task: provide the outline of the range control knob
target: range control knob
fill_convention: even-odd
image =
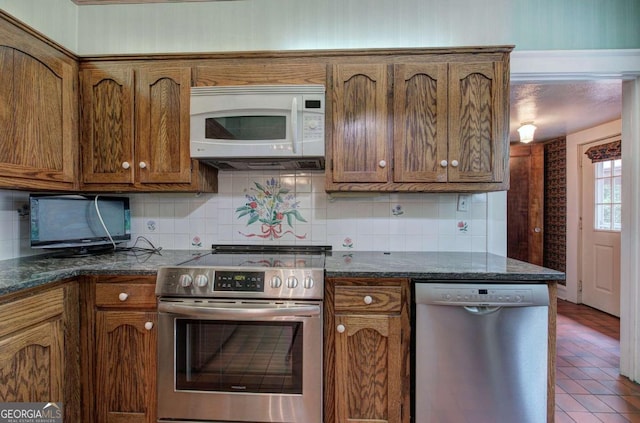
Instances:
[[[185,287],[185,288],[190,286],[192,284],[193,280],[193,279],[190,275],[186,274],[182,274],[179,278],[179,282],[180,286]]]
[[[293,289],[297,287],[298,283],[298,279],[294,276],[289,276],[286,281],[286,284],[288,288]]]
[[[303,281],[303,288],[305,289],[309,289],[313,288],[315,284],[314,279],[310,276],[306,276]]]
[[[198,287],[206,287],[208,284],[208,279],[206,275],[202,274],[198,274],[195,278],[195,285]]]
[[[282,285],[282,281],[280,277],[278,276],[273,276],[270,281],[270,285],[271,287],[276,289],[281,287]]]

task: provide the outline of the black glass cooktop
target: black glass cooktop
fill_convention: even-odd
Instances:
[[[325,260],[325,255],[331,251],[331,246],[308,246],[286,245],[271,246],[259,245],[213,245],[210,253],[181,264],[188,267],[199,266],[232,268],[259,267],[292,268],[324,268]]]

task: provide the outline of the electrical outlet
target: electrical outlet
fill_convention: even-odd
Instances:
[[[469,208],[470,195],[468,194],[458,194],[457,207],[457,211],[462,212],[467,212]]]

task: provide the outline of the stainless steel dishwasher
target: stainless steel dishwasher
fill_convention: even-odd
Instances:
[[[454,283],[450,281],[414,281],[415,294],[414,333],[414,423],[514,423],[543,423],[547,421],[547,386],[548,314],[549,298],[546,284],[469,283]]]

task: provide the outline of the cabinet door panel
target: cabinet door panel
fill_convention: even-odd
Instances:
[[[403,64],[394,66],[394,182],[447,182],[447,168],[441,165],[441,161],[447,159],[447,63],[439,64],[417,64],[413,65]]]
[[[156,373],[156,313],[147,312],[96,311],[96,350],[98,355],[96,362],[96,396],[100,399],[96,402],[97,422],[134,422],[155,423]],[[154,325],[150,331],[145,328],[147,321]]]
[[[400,385],[402,380],[401,373],[402,358],[401,351],[401,318],[397,316],[380,316],[336,315],[336,325],[343,325],[346,330],[342,333],[337,333],[335,342],[336,348],[336,422],[363,422],[367,421],[386,422],[401,422],[402,389]]]
[[[388,148],[387,116],[388,112],[387,89],[387,65],[334,65],[333,72],[334,83],[333,116],[333,182],[386,182],[388,178],[388,170],[391,166]],[[385,162],[385,166],[380,166],[381,161]]]
[[[75,114],[71,111],[75,102],[72,68],[62,62],[42,61],[29,52],[6,46],[0,46],[0,145],[0,176],[5,176],[56,182],[73,183],[76,156],[74,145],[76,141],[73,125]]]
[[[450,182],[501,182],[504,174],[503,163],[502,115],[504,91],[501,64],[497,62],[478,63],[450,64],[450,86],[449,99],[450,103],[449,136],[449,164],[448,177]],[[455,161],[459,162],[457,166],[453,165]]]
[[[19,332],[4,339],[0,343],[0,402],[63,402],[63,391],[62,382],[64,378],[63,351],[64,340],[61,320],[44,322],[32,328]]]
[[[83,129],[82,133],[83,151],[83,182],[88,183],[127,183],[131,185],[134,181],[133,144],[134,140],[133,125],[133,86],[134,78],[133,69],[112,69],[110,70],[85,70],[82,74],[83,97],[82,101]]]
[[[145,162],[144,169],[137,165],[140,183],[191,183],[191,165],[189,135],[190,116],[189,111],[191,76],[191,68],[155,69],[141,69],[139,73],[137,97],[138,112],[137,125],[137,163]]]

